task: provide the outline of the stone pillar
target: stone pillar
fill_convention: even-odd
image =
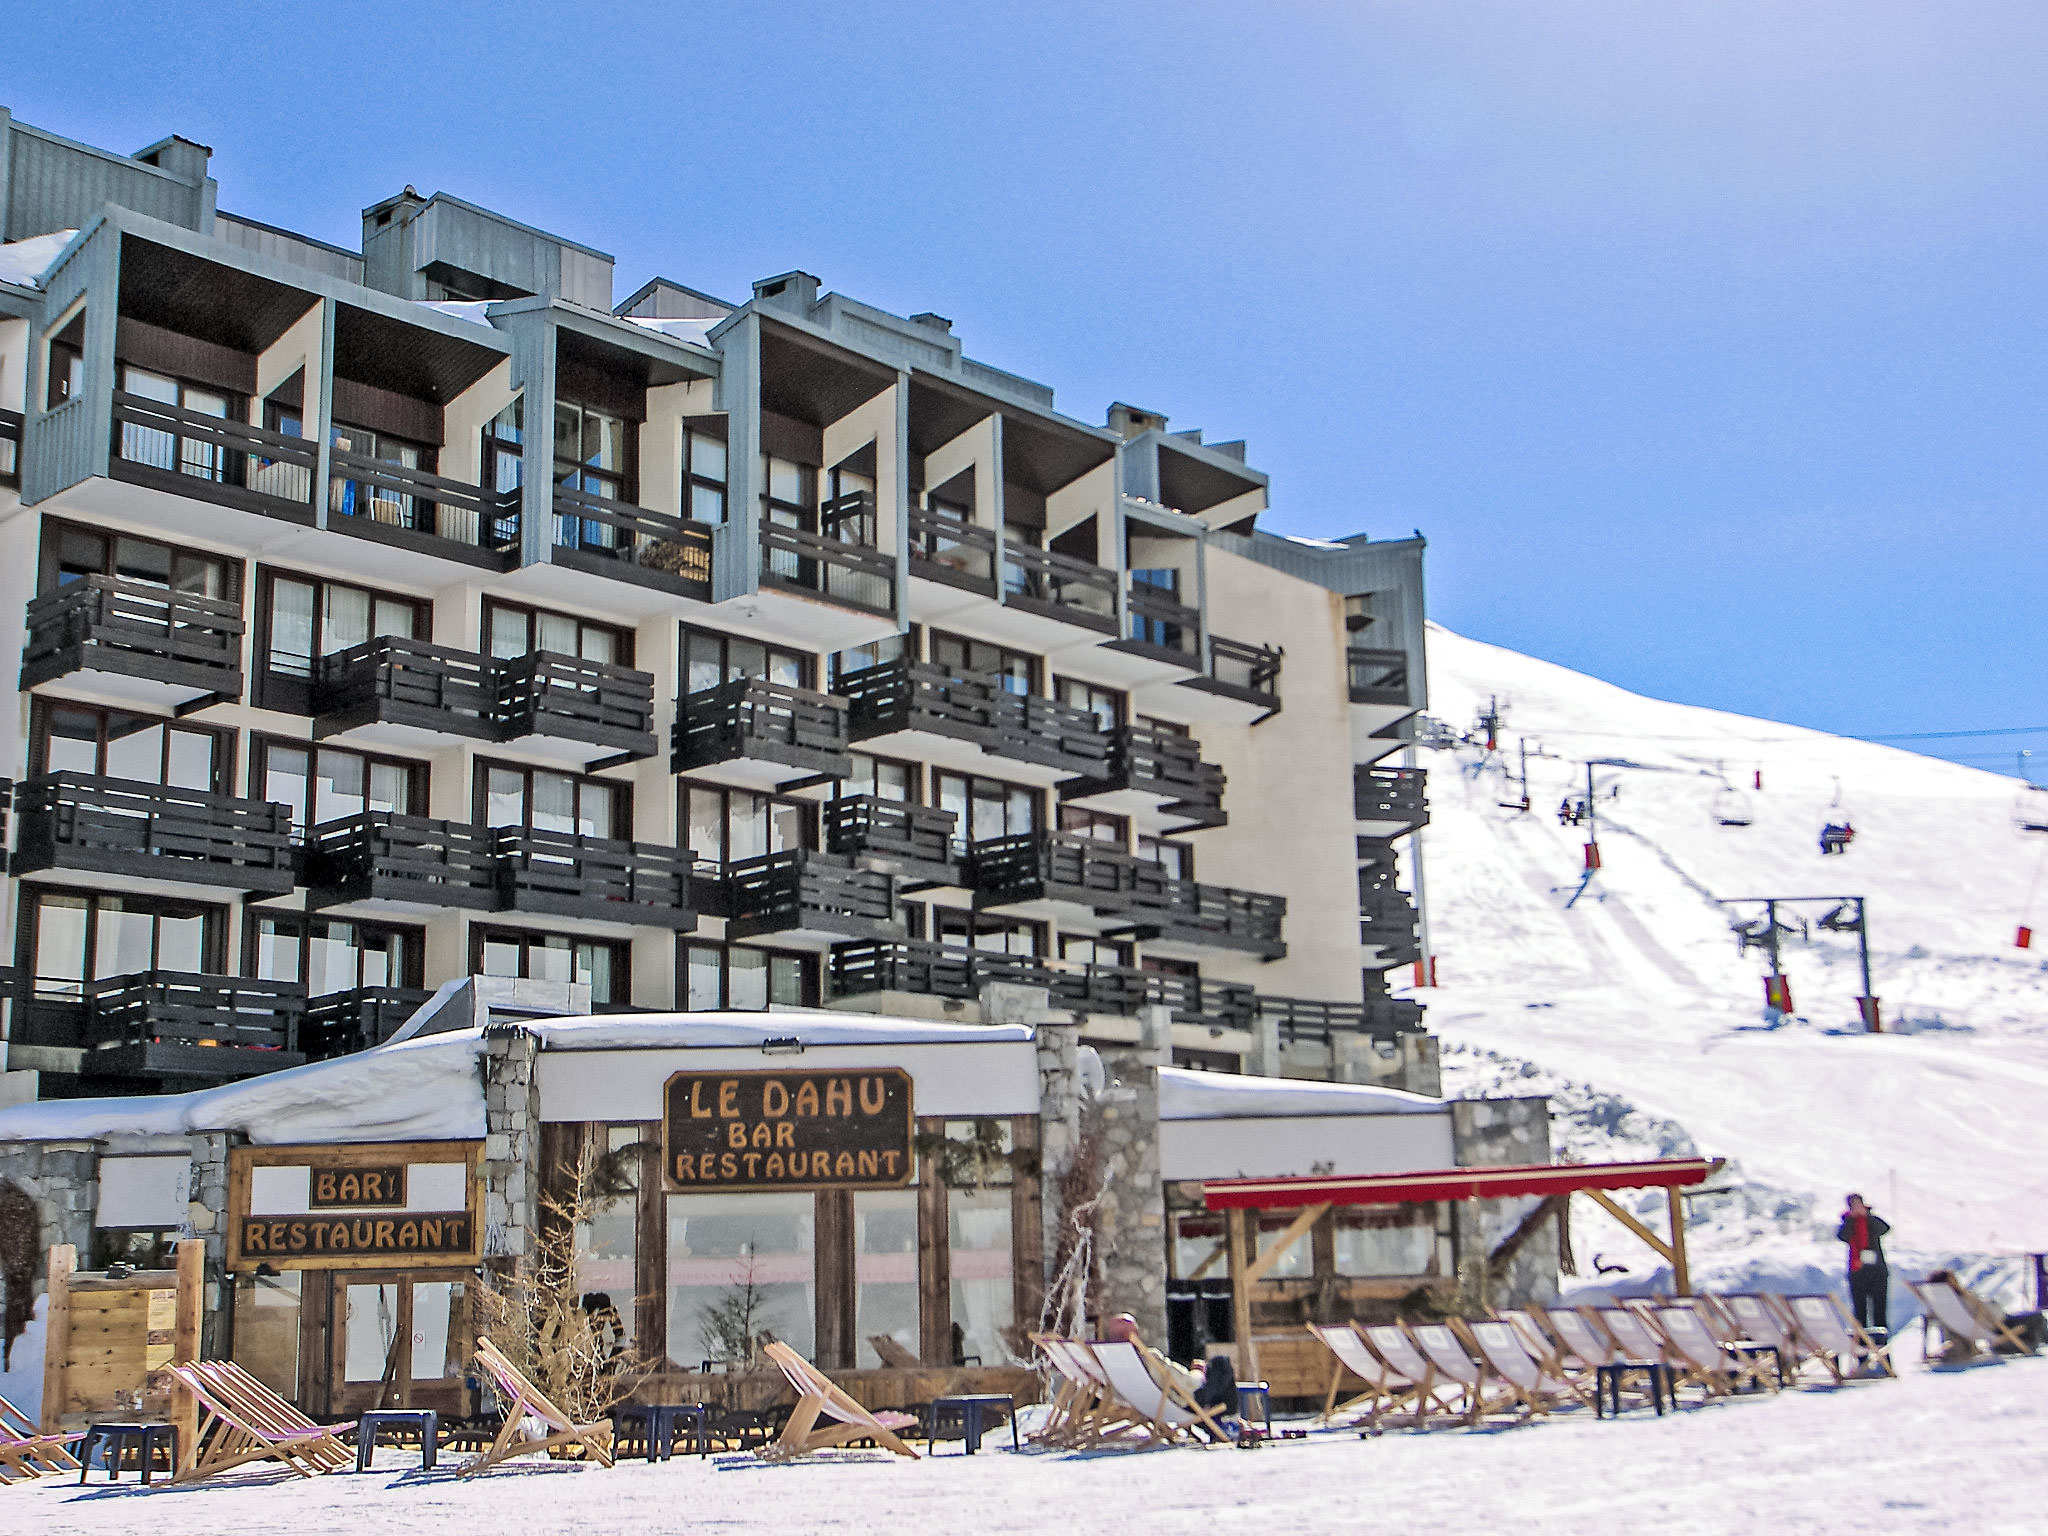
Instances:
[[[517,1261],[532,1253],[538,1220],[540,1126],[536,1066],[539,1038],[520,1026],[494,1026],[486,1030],[481,1061],[486,1112],[484,1160],[485,1258]]]
[[[1079,1150],[1082,1136],[1083,1096],[1080,1074],[1077,1026],[1039,1025],[1035,1041],[1041,1087],[1040,1122],[1040,1186],[1042,1259],[1047,1286],[1055,1277],[1064,1216],[1060,1191]],[[1020,1243],[1029,1240],[1028,1234],[1018,1234]]]
[[[201,1358],[221,1358],[231,1350],[232,1330],[225,1263],[227,1209],[229,1134],[214,1132],[187,1135],[191,1159],[191,1174],[185,1225],[186,1235],[203,1241],[205,1249],[205,1279],[202,1311]]]
[[[1332,1078],[1336,1082],[1390,1087],[1431,1097],[1442,1097],[1438,1042],[1434,1036],[1413,1033],[1387,1039],[1351,1032],[1335,1032],[1332,1042]]]
[[[46,1289],[47,1277],[43,1256],[53,1247],[70,1243],[78,1252],[82,1264],[90,1261],[97,1191],[98,1144],[90,1141],[70,1142],[19,1142],[0,1144],[0,1184],[12,1183],[26,1195],[37,1213],[37,1264],[33,1275],[36,1295]]]
[[[1084,1133],[1098,1137],[1104,1184],[1096,1225],[1102,1281],[1097,1314],[1133,1313],[1148,1341],[1163,1347],[1166,1335],[1166,1293],[1165,1210],[1159,1146],[1159,1069],[1171,1064],[1171,1012],[1162,1006],[1139,1010],[1141,1037],[1138,1046],[1100,1048],[1109,1083],[1084,1111]]]
[[[1514,1232],[1540,1203],[1533,1196],[1508,1199],[1465,1201],[1453,1207],[1458,1242],[1460,1292],[1469,1304],[1487,1308],[1557,1299],[1559,1245],[1555,1219],[1547,1219],[1539,1230],[1527,1234],[1501,1276],[1488,1273],[1488,1255]],[[1450,1101],[1455,1157],[1459,1167],[1542,1165],[1551,1161],[1548,1099],[1543,1096]]]
[[[1279,1020],[1275,1017],[1262,1013],[1254,1019],[1251,1028],[1251,1043],[1244,1057],[1243,1070],[1246,1075],[1278,1078],[1282,1075],[1282,1054],[1279,1036]]]

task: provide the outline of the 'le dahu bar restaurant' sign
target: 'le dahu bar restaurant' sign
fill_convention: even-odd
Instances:
[[[480,1141],[235,1148],[230,1152],[227,1261],[229,1269],[324,1269],[470,1267],[480,1261],[479,1179]]]
[[[664,1165],[671,1188],[704,1193],[831,1188],[870,1189],[906,1186],[915,1172],[912,1078],[901,1068],[865,1068],[852,1071],[800,1071],[682,1072],[670,1077],[665,1090]]]

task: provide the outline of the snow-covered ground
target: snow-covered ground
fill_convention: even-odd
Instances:
[[[1694,1274],[1709,1285],[1840,1283],[1840,1252],[1832,1233],[1845,1191],[1860,1190],[1892,1224],[1895,1318],[1911,1306],[1896,1279],[1952,1259],[2017,1305],[2028,1253],[2048,1250],[2048,949],[2014,947],[2030,894],[2048,916],[2048,835],[2022,832],[2013,820],[2018,781],[1893,749],[1632,694],[1581,674],[1432,627],[1428,638],[1432,715],[1465,731],[1494,697],[1503,719],[1498,753],[1474,744],[1419,754],[1430,773],[1425,872],[1440,987],[1420,994],[1445,1045],[1446,1092],[1552,1091],[1561,1150],[1580,1159],[1692,1151],[1732,1158],[1728,1195],[1695,1200]],[[1861,1032],[1854,936],[1812,929],[1784,949],[1796,1015],[1773,1023],[1762,1006],[1762,951],[1739,952],[1720,898],[1867,896],[1875,981],[1888,1032]],[[1655,1261],[1611,1220],[1579,1209],[1574,1247],[1590,1282],[1596,1256],[1646,1280]],[[1559,825],[1559,800],[1583,795],[1587,760],[1593,759],[1602,869],[1582,890],[1584,828]],[[1856,827],[1849,853],[1823,858],[1817,833],[1831,819]],[[1529,813],[1502,807],[1519,799],[1520,740],[1529,742]],[[1752,824],[1724,827],[1715,813],[1740,808]],[[1810,925],[1826,908],[1801,907]]]
[[[2039,1531],[2043,1487],[2038,1446],[2048,1431],[2048,1358],[2010,1361],[1952,1373],[1908,1369],[1902,1379],[1726,1402],[1656,1418],[1643,1411],[1601,1423],[1582,1410],[1512,1430],[1394,1430],[1370,1441],[1332,1431],[1254,1451],[1178,1449],[1082,1456],[989,1449],[969,1460],[955,1443],[917,1464],[850,1452],[772,1468],[747,1455],[594,1468],[514,1463],[465,1485],[451,1467],[423,1476],[410,1453],[382,1451],[376,1471],[302,1481],[252,1471],[169,1492],[49,1481],[0,1491],[0,1527],[48,1536],[146,1530],[154,1536],[208,1536],[221,1530],[322,1533],[590,1533],[756,1529],[790,1532],[1212,1532],[1227,1526],[1273,1533],[1368,1529],[1560,1532],[1653,1530],[1663,1536],[1760,1531],[1829,1535],[1968,1531],[1973,1536]]]

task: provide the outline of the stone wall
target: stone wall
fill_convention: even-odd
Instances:
[[[1103,1187],[1096,1223],[1101,1278],[1097,1316],[1132,1313],[1148,1341],[1164,1345],[1167,1324],[1166,1291],[1165,1210],[1159,1146],[1159,1069],[1171,1063],[1171,1014],[1165,1007],[1140,1010],[1141,1041],[1135,1046],[1098,1047],[1107,1082],[1083,1109],[1084,1132],[1098,1141]]]
[[[1558,1295],[1560,1232],[1555,1216],[1546,1217],[1527,1233],[1505,1267],[1489,1266],[1487,1257],[1521,1227],[1541,1203],[1531,1196],[1502,1200],[1464,1201],[1454,1208],[1459,1258],[1459,1289],[1467,1305],[1486,1308],[1555,1302]],[[1548,1099],[1537,1097],[1450,1101],[1456,1161],[1460,1167],[1548,1164],[1551,1159]]]
[[[480,1061],[486,1110],[486,1132],[484,1152],[485,1259],[519,1260],[531,1253],[538,1221],[539,1107],[535,1066],[539,1039],[523,1027],[508,1025],[488,1028]]]
[[[81,1265],[90,1262],[96,1200],[98,1147],[95,1142],[0,1142],[0,1183],[11,1183],[21,1189],[34,1205],[38,1215],[37,1252],[41,1256],[57,1245],[72,1244],[78,1252]],[[33,1279],[34,1293],[40,1295],[45,1288],[47,1265],[39,1259]]]

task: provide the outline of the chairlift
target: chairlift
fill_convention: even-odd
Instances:
[[[1753,824],[1754,812],[1750,794],[1725,784],[1714,796],[1711,811],[1714,822],[1723,828],[1744,828]]]
[[[2029,784],[2022,788],[2014,802],[2012,814],[2015,827],[2023,833],[2048,833],[2048,785]]]
[[[1815,921],[1816,926],[1825,931],[1854,933],[1860,928],[1862,920],[1861,905],[1855,901],[1842,901]]]

